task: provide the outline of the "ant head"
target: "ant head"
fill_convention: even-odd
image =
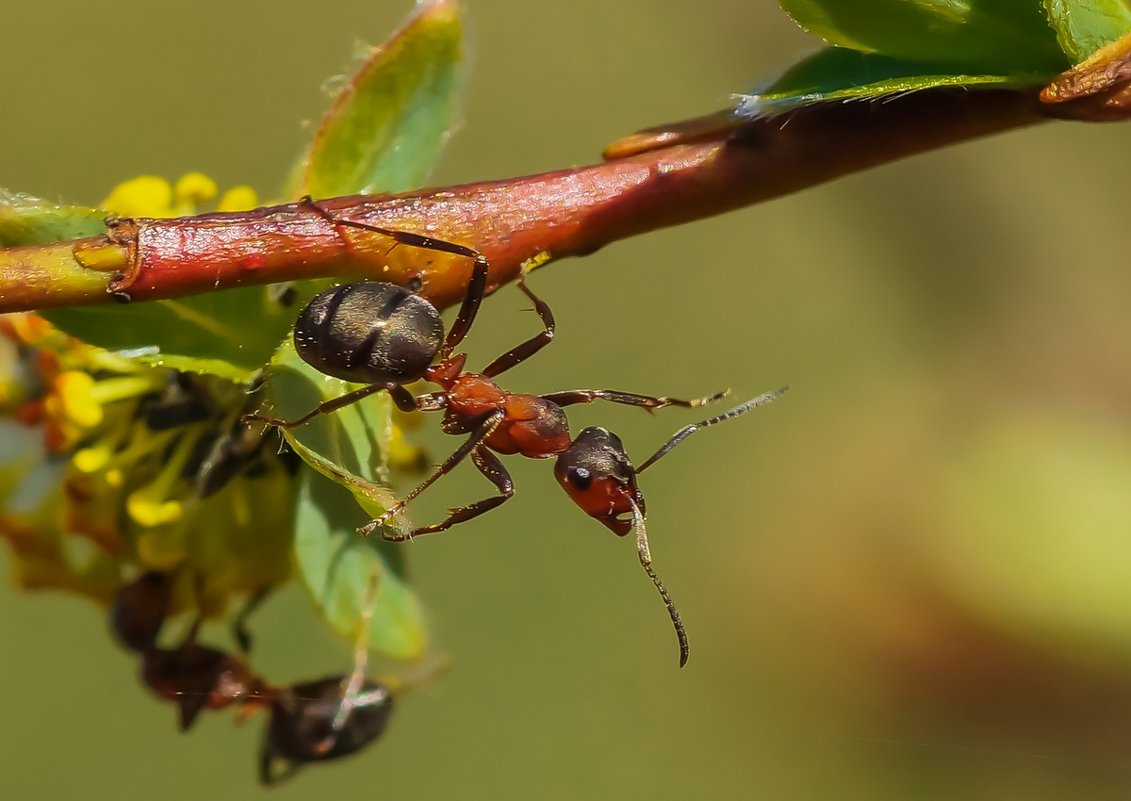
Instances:
[[[338,676],[311,682],[300,683],[280,693],[273,703],[260,762],[260,779],[265,784],[275,784],[290,773],[278,774],[274,769],[277,759],[287,763],[292,770],[304,764],[336,759],[359,751],[378,739],[384,732],[393,708],[393,697],[386,685],[366,679],[357,695],[347,695],[347,677]]]
[[[618,436],[601,427],[588,427],[581,431],[567,450],[558,456],[555,466],[555,476],[570,497],[585,513],[598,520],[619,536],[624,536],[633,529],[633,507],[644,510],[644,500],[636,483],[636,471],[626,455],[622,442]]]

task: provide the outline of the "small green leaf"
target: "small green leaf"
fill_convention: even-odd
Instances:
[[[304,296],[284,305],[268,287],[248,287],[175,300],[136,303],[111,307],[76,307],[44,311],[43,315],[62,330],[88,343],[111,350],[130,351],[145,363],[192,372],[210,373],[238,382],[246,381],[267,362],[291,327]]]
[[[1131,10],[1125,0],[1043,0],[1049,20],[1056,33],[1060,46],[1074,64],[1080,63],[1099,50],[1131,32]]]
[[[319,129],[296,175],[291,195],[330,196],[364,192],[401,190],[420,186],[442,146],[452,123],[462,67],[462,24],[454,0],[437,0],[423,5],[407,24],[367,61],[340,94]],[[106,349],[131,351],[150,364],[194,372],[211,373],[242,383],[267,362],[291,329],[297,309],[317,291],[321,283],[301,282],[292,303],[283,307],[269,288],[249,287],[170,301],[159,301],[116,307],[69,308],[50,311],[45,316],[67,333]],[[41,234],[63,239],[105,232],[102,212],[26,202],[16,195],[17,200],[24,230],[35,219]],[[4,207],[0,204],[0,236],[4,235]],[[73,225],[64,232],[63,221]]]
[[[274,300],[271,291],[258,286],[176,300],[139,303],[123,306],[74,307],[49,310],[40,313],[64,332],[95,346],[110,350],[135,352],[145,363],[193,372],[214,374],[239,382],[247,381],[269,358],[292,325],[296,306],[284,307]],[[50,243],[106,234],[106,212],[90,208],[55,205],[29,196],[0,190],[0,247]]]
[[[910,62],[928,63],[947,67],[945,74],[957,73],[1003,75],[1034,73],[1052,76],[1069,66],[1037,1],[1005,0],[781,0],[781,5],[802,27],[831,44],[864,52],[872,52]]]
[[[403,547],[383,541],[378,534],[366,539],[357,536],[356,529],[390,507],[395,497],[380,482],[387,477],[386,456],[392,431],[391,400],[383,392],[328,414],[316,416],[300,427],[280,430],[290,446],[314,471],[306,471],[309,491],[300,498],[295,551],[300,573],[319,609],[331,627],[347,638],[354,640],[361,613],[375,580],[378,591],[368,635],[371,648],[399,658],[412,660],[423,655],[426,639],[419,603],[403,580]],[[264,401],[257,413],[289,420],[302,416],[326,400],[336,399],[357,386],[323,375],[299,358],[289,338],[271,361],[262,392]],[[356,503],[348,503],[343,488],[351,494]]]
[[[295,551],[299,572],[318,610],[331,627],[343,637],[354,642],[364,640],[370,649],[402,660],[417,660],[425,654],[428,640],[422,609],[418,599],[403,579],[403,555],[400,548],[377,537],[363,539],[355,533],[356,527],[365,522],[365,515],[352,504],[345,502],[343,489],[311,471],[305,471],[299,498],[296,526]],[[367,623],[364,635],[361,627]]]
[[[340,92],[291,178],[286,194],[293,197],[303,196],[326,197],[359,193],[395,192],[416,188],[424,182],[451,129],[463,69],[462,23],[455,0],[434,0],[423,5],[383,47],[376,49]]]
[[[108,215],[105,211],[79,206],[57,205],[29,195],[13,193],[0,189],[0,247],[12,247],[52,243],[105,234],[106,230],[105,220]]]
[[[764,89],[742,98],[738,109],[741,114],[754,117],[771,115],[814,103],[834,100],[875,99],[886,96],[946,86],[1026,86],[1041,85],[1044,76],[952,74],[939,65],[916,63],[839,47],[828,47],[793,66]]]
[[[386,477],[385,456],[392,429],[390,400],[384,392],[329,414],[318,415],[303,425],[292,429],[282,429],[282,434],[299,455],[311,466],[328,477],[348,486],[373,515],[383,512],[391,495],[380,484]],[[302,360],[294,349],[293,342],[289,337],[278,349],[271,361],[262,390],[264,401],[258,410],[259,414],[286,420],[297,419],[325,401],[339,397],[357,386],[324,375]]]

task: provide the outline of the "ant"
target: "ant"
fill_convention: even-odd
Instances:
[[[555,474],[568,495],[581,509],[620,536],[636,530],[640,562],[658,590],[675,627],[680,647],[680,667],[686,663],[689,652],[686,633],[670,594],[653,569],[644,526],[644,502],[634,478],[692,432],[730,418],[777,398],[781,391],[762,395],[724,414],[683,429],[638,469],[633,468],[618,437],[602,429],[588,428],[572,439],[564,407],[601,400],[653,410],[669,406],[695,408],[723,398],[729,390],[691,401],[611,390],[578,389],[539,395],[512,393],[500,387],[494,379],[542,350],[554,339],[556,324],[551,308],[525,284],[526,273],[538,262],[523,267],[516,284],[534,306],[544,329],[495,359],[479,372],[465,371],[467,354],[454,352],[472,327],[487,287],[488,259],[471,248],[416,234],[374,226],[334,215],[308,198],[308,202],[335,228],[351,227],[391,237],[397,243],[470,257],[474,262],[463,303],[445,337],[438,309],[414,291],[391,283],[371,281],[335,286],[314,297],[299,313],[292,336],[297,353],[305,362],[326,375],[367,385],[323,403],[294,420],[284,420],[253,414],[243,420],[290,429],[385,390],[401,411],[442,411],[442,431],[468,437],[429,477],[379,517],[357,529],[365,537],[399,514],[422,492],[468,457],[479,471],[495,486],[499,494],[452,510],[444,520],[406,532],[385,531],[383,538],[394,543],[449,529],[500,506],[515,494],[511,477],[495,454],[519,454],[532,458],[558,458]],[[414,396],[404,385],[422,379],[441,386],[440,391]]]
[[[112,631],[123,646],[141,657],[143,682],[159,696],[178,705],[180,730],[188,731],[203,711],[239,705],[241,721],[264,709],[270,711],[259,753],[259,781],[266,786],[284,781],[306,764],[335,760],[361,750],[382,736],[392,712],[394,699],[391,684],[365,678],[366,650],[359,645],[352,674],[276,687],[252,673],[242,658],[198,643],[200,620],[195,621],[185,639],[172,649],[158,647],[158,636],[170,609],[172,593],[170,575],[150,571],[120,589],[111,604],[110,619]]]
[[[271,785],[287,779],[305,764],[335,760],[360,751],[383,735],[393,709],[394,697],[389,685],[365,678],[358,688],[351,687],[350,676],[333,676],[310,682],[302,682],[276,692],[271,702],[271,713],[260,752],[259,777],[262,784]],[[284,762],[284,772],[276,772],[275,764]]]

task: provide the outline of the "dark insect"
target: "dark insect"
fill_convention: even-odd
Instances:
[[[125,648],[139,654],[156,646],[159,634],[170,609],[172,591],[168,575],[158,572],[147,572],[119,589],[111,603],[109,619],[112,633]]]
[[[197,643],[198,625],[194,625],[182,643],[171,649],[155,647],[146,650],[141,656],[141,674],[143,683],[160,697],[175,704],[179,710],[179,728],[183,731],[189,730],[204,709],[219,710],[235,705],[253,706],[272,691],[263,681],[256,677],[240,657]]]
[[[470,248],[333,216],[314,204],[334,225],[363,229],[391,236],[399,243],[461,255],[475,259],[465,298],[446,337],[438,310],[420,295],[397,285],[373,281],[337,286],[319,294],[300,312],[293,332],[295,348],[302,359],[324,374],[367,385],[324,403],[292,421],[254,414],[244,419],[286,429],[302,425],[318,415],[333,412],[384,390],[402,411],[443,411],[442,430],[468,437],[429,477],[382,515],[357,530],[364,536],[396,517],[422,492],[468,457],[499,494],[452,510],[444,520],[406,532],[385,531],[384,539],[397,542],[451,528],[500,506],[515,494],[511,477],[495,454],[519,454],[532,458],[558,457],[558,477],[574,502],[621,537],[635,528],[641,561],[668,608],[680,640],[680,665],[688,656],[686,636],[671,597],[651,566],[643,520],[644,501],[635,485],[635,473],[617,438],[602,429],[587,429],[573,440],[564,407],[601,400],[653,410],[669,406],[696,408],[726,396],[727,390],[704,398],[685,400],[611,390],[578,389],[539,395],[512,393],[500,387],[494,379],[539,352],[554,339],[555,321],[550,307],[525,284],[525,270],[517,280],[518,288],[532,301],[544,330],[496,358],[480,372],[465,371],[466,354],[454,352],[468,333],[484,297],[488,276],[487,258]],[[695,426],[709,426],[772,400],[780,393],[770,393]],[[441,386],[441,391],[414,396],[404,385],[422,379]],[[644,465],[650,465],[697,427],[691,425]]]
[[[268,713],[259,755],[259,780],[269,786],[289,778],[303,765],[335,760],[361,750],[381,736],[393,709],[393,693],[386,684],[364,677],[365,651],[359,647],[353,673],[285,687],[274,686],[252,672],[243,658],[197,643],[200,621],[194,623],[182,642],[172,649],[158,646],[158,637],[170,608],[171,584],[169,575],[150,571],[119,590],[111,606],[111,629],[123,646],[140,656],[142,680],[157,696],[178,706],[180,730],[188,731],[203,711],[239,706],[241,719],[266,709]]]
[[[270,719],[265,730],[260,753],[259,778],[264,785],[275,784],[289,777],[305,764],[335,760],[359,751],[379,738],[384,731],[393,709],[393,695],[386,685],[366,679],[356,691],[349,691],[349,677],[336,676],[313,682],[298,683],[289,688],[276,692],[271,704]],[[277,773],[276,765],[284,762],[285,768]]]

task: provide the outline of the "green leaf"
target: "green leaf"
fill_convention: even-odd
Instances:
[[[946,86],[1028,86],[1041,85],[1045,78],[1037,75],[985,75],[950,73],[940,65],[916,63],[839,47],[827,47],[789,69],[764,89],[743,97],[738,109],[740,113],[754,117],[774,114],[814,103],[834,100],[875,99],[891,95]]]
[[[270,290],[257,286],[183,299],[106,307],[78,307],[47,310],[41,314],[63,331],[90,344],[110,350],[134,352],[145,363],[193,372],[213,374],[243,383],[268,360],[293,323],[295,308],[278,304]],[[105,234],[107,212],[78,206],[55,205],[33,197],[0,190],[0,247],[49,243]]]
[[[368,538],[358,537],[356,529],[391,506],[395,496],[381,484],[387,480],[386,456],[392,432],[391,399],[383,392],[328,414],[318,415],[300,427],[280,430],[289,445],[310,467],[309,492],[300,498],[295,550],[300,573],[322,615],[336,632],[353,641],[365,600],[376,578],[379,591],[368,632],[370,647],[401,659],[419,659],[427,645],[420,605],[403,580],[401,546],[383,541],[378,533]],[[257,413],[288,420],[298,418],[325,401],[334,399],[359,386],[323,375],[300,358],[289,338],[272,359],[262,390],[264,401]],[[357,503],[345,502],[344,487]]]
[[[238,382],[245,382],[268,361],[282,339],[287,336],[301,303],[316,290],[312,287],[281,304],[278,294],[265,287],[248,287],[175,300],[138,303],[109,307],[76,307],[44,311],[43,315],[62,330],[88,343],[111,350],[129,351],[146,363],[192,372],[213,374]]]
[[[455,0],[435,0],[423,5],[384,46],[375,50],[340,92],[297,167],[287,189],[286,195],[324,197],[352,194],[402,191],[422,186],[451,129],[463,72],[462,24]]]
[[[53,204],[41,199],[0,189],[0,247],[11,247],[52,243],[105,234],[107,213],[93,208]]]
[[[924,62],[947,67],[945,73],[1006,75],[1036,73],[1051,76],[1070,66],[1036,0],[781,0],[781,5],[802,27],[831,44],[864,52],[872,52],[910,62]]]
[[[1131,10],[1125,0],[1043,0],[1051,27],[1055,30],[1061,48],[1075,64],[1083,61],[1100,49],[1118,40],[1131,31]]]
[[[346,639],[356,642],[363,638],[370,649],[399,659],[416,660],[425,655],[428,640],[421,604],[403,578],[403,555],[399,547],[375,537],[364,539],[356,535],[355,528],[365,521],[365,516],[354,505],[344,501],[344,490],[311,471],[305,471],[300,492],[296,525],[295,551],[299,572],[319,612],[334,630]]]
[[[387,478],[385,456],[392,431],[391,402],[384,392],[329,414],[318,415],[300,427],[280,430],[290,445],[312,467],[325,475],[346,485],[373,515],[383,512],[392,496],[380,483]],[[325,401],[339,397],[357,386],[326,376],[302,360],[294,349],[293,342],[289,337],[278,349],[271,361],[262,390],[264,401],[258,410],[259,414],[286,420],[298,418]]]
[[[421,184],[444,143],[454,115],[463,59],[462,26],[455,1],[438,0],[422,6],[403,28],[370,57],[342,91],[313,139],[289,194],[323,196],[408,189]],[[135,352],[147,363],[193,372],[210,373],[242,383],[267,362],[291,329],[298,310],[325,282],[301,282],[291,304],[281,306],[274,291],[260,287],[241,288],[194,297],[121,306],[62,309],[49,312],[46,316],[65,332],[103,348]],[[103,233],[102,214],[96,212],[98,227],[92,233]]]

